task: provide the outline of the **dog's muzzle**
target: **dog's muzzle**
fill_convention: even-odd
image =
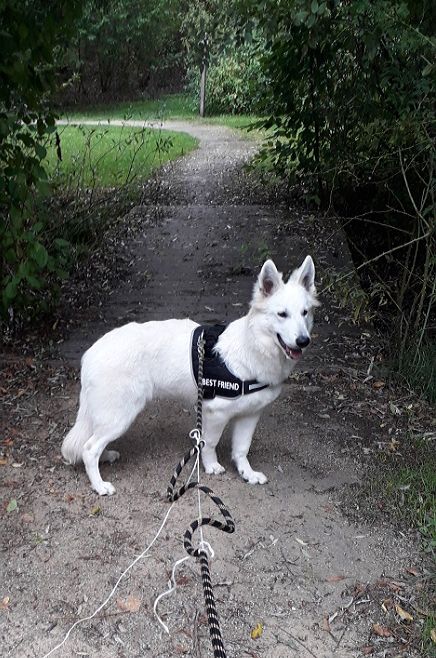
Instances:
[[[284,351],[287,357],[297,361],[302,355],[302,349],[300,346],[293,348],[286,344],[281,337],[280,334],[276,334],[280,345]],[[310,342],[309,338],[304,347]],[[298,344],[298,338],[297,340],[297,346]]]

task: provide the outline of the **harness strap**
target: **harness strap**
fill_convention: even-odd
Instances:
[[[219,355],[215,353],[214,349],[220,335],[226,329],[226,325],[216,325],[210,326],[204,325],[200,325],[193,331],[191,350],[194,382],[198,383],[198,369],[199,365],[198,348],[200,337],[204,336],[204,364],[202,382],[204,399],[211,399],[216,396],[230,398],[235,398],[262,390],[268,387],[268,384],[263,384],[255,380],[241,380],[230,372],[226,365]]]

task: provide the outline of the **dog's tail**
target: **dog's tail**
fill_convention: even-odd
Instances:
[[[83,447],[86,442],[92,435],[92,424],[88,414],[87,406],[85,396],[81,393],[80,400],[80,405],[75,424],[65,437],[62,445],[61,452],[64,459],[71,464],[75,464],[82,461],[82,455]]]

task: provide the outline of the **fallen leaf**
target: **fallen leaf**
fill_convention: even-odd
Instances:
[[[91,510],[90,512],[90,516],[96,516],[100,515],[102,511],[100,506],[99,505],[95,505]]]
[[[367,645],[361,648],[361,650],[363,655],[369,655],[373,653],[374,651],[374,647],[370,645]]]
[[[0,458],[0,465],[2,466],[7,464],[8,462],[7,458]]]
[[[21,516],[21,520],[25,523],[32,523],[34,520],[34,518],[32,514],[27,513],[23,513]]]
[[[383,637],[390,637],[392,636],[392,632],[389,628],[381,626],[380,624],[374,624],[373,626],[373,630],[378,636]]]
[[[378,380],[372,384],[372,388],[379,389],[385,386],[386,385],[384,381]]]
[[[130,595],[125,599],[117,599],[117,607],[121,610],[125,612],[137,612],[141,605],[141,600],[131,595]]]
[[[396,405],[392,402],[389,403],[389,408],[392,414],[395,415],[401,415],[402,412],[401,411],[397,405]]]
[[[407,572],[412,575],[416,577],[420,575],[418,570],[417,569],[413,567],[408,567],[410,568],[406,568],[406,572]]]
[[[343,580],[347,577],[343,575],[337,575],[335,576],[330,576],[326,578],[326,581],[331,583],[335,583]]]
[[[5,596],[0,602],[0,610],[7,610],[10,602],[10,598],[9,596]]]
[[[6,508],[6,511],[9,513],[16,510],[18,507],[18,505],[16,499],[11,499],[8,504]]]
[[[430,632],[430,636],[433,642],[436,644],[436,630],[434,627]]]
[[[253,640],[257,639],[261,637],[263,632],[263,625],[260,623],[258,623],[251,631],[250,635]]]
[[[400,444],[400,442],[394,438],[392,438],[390,442],[388,444],[388,446],[387,446],[390,452],[395,452]]]
[[[399,604],[395,604],[395,610],[402,620],[407,621],[413,621],[413,619],[412,615],[403,609]]]
[[[322,629],[323,630],[330,633],[331,631],[329,620],[327,615],[323,618]]]

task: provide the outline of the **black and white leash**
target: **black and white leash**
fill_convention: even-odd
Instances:
[[[198,357],[199,355],[196,428],[190,433],[190,437],[195,441],[195,445],[186,453],[176,467],[167,490],[167,497],[170,502],[174,503],[187,491],[194,488],[207,494],[219,509],[224,518],[224,522],[208,517],[201,516],[190,524],[184,535],[184,546],[189,556],[197,558],[200,564],[204,596],[209,626],[210,636],[215,658],[227,658],[222,638],[210,573],[209,559],[202,536],[199,548],[194,548],[192,541],[193,534],[198,528],[202,534],[202,527],[207,525],[229,533],[234,532],[235,526],[232,516],[220,498],[216,496],[210,488],[199,484],[199,480],[185,483],[176,491],[175,486],[184,467],[194,456],[198,458],[205,443],[202,437],[203,374],[203,366],[205,350],[204,334],[202,334],[198,343]]]

